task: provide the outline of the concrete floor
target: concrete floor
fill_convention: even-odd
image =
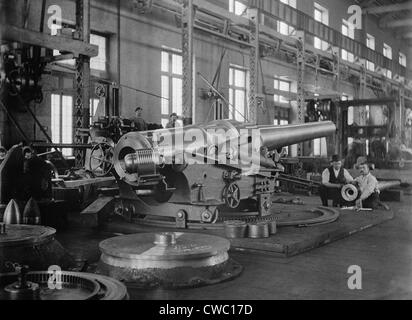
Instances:
[[[390,204],[395,213],[394,219],[344,239],[290,258],[281,258],[256,254],[232,253],[231,257],[244,266],[244,270],[241,276],[229,282],[201,288],[169,291],[161,290],[145,291],[129,289],[131,299],[201,300],[238,299],[242,300],[279,299],[412,299],[412,196],[405,196],[403,202]],[[106,233],[98,233],[88,230],[77,230],[59,234],[58,239],[72,254],[87,258],[91,263],[99,259],[98,241],[115,235]],[[347,283],[350,276],[347,269],[354,264],[362,268],[362,290],[350,290]]]

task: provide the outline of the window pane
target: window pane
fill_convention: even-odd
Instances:
[[[90,43],[94,45],[98,46],[98,56],[94,57],[90,59],[90,68],[93,69],[102,71],[106,71],[106,38],[95,34],[91,34],[90,37]]]
[[[278,24],[278,32],[284,35],[289,35],[289,28],[288,24],[284,23],[286,22],[279,21]]]
[[[344,49],[342,49],[342,59],[344,60],[348,60],[348,52]]]
[[[349,107],[348,110],[348,125],[353,125],[354,121],[354,109],[353,107]]]
[[[161,71],[164,72],[169,72],[169,55],[168,53],[163,51],[161,54]]]
[[[348,36],[348,28],[344,23],[342,26],[342,33],[344,36]]]
[[[288,91],[289,93],[290,89],[290,83],[285,81],[280,81],[280,85],[279,89],[282,91]]]
[[[52,139],[53,143],[60,143],[60,95],[52,94],[51,97],[51,127]]]
[[[375,38],[372,36],[368,34],[367,35],[367,47],[373,50],[375,50]]]
[[[177,113],[178,115],[182,115],[182,79],[177,78],[173,78],[172,87],[173,97],[173,101],[172,106],[173,112]]]
[[[229,70],[229,85],[233,85],[234,84],[233,73],[234,75],[234,70],[235,69],[231,68]]]
[[[279,80],[275,79],[274,82],[274,89],[279,89]]]
[[[233,108],[234,100],[234,94],[233,89],[229,89],[229,117],[227,118],[232,119],[234,119],[234,106]]]
[[[172,60],[172,70],[173,74],[183,75],[182,68],[182,56],[174,54],[173,53]]]
[[[246,114],[245,113],[245,92],[242,90],[236,90],[235,93],[235,106],[237,111],[235,115],[235,119],[238,121],[245,121]]]
[[[246,84],[245,82],[247,81],[245,80],[246,76],[245,72],[240,70],[235,70],[235,86],[244,88]]]
[[[321,39],[317,37],[314,37],[314,47],[318,49],[322,49],[322,46]]]
[[[161,76],[161,96],[164,98],[170,99],[169,92],[169,77],[167,76]],[[170,111],[169,110],[169,100],[163,99],[161,101],[161,109],[162,115],[169,115]]]
[[[322,12],[320,10],[316,9],[314,11],[314,19],[319,22],[322,22]]]
[[[245,12],[247,7],[246,6],[246,5],[238,1],[235,1],[235,5],[234,12],[236,15],[243,15]]]
[[[289,103],[288,98],[284,97],[285,96],[280,96],[279,102],[284,103]]]
[[[63,96],[62,101],[62,143],[67,144],[69,144],[73,142],[73,98],[70,96]],[[62,151],[63,155],[67,156],[71,156],[72,154],[73,149],[63,149]]]

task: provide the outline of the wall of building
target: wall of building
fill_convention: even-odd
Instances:
[[[107,74],[93,74],[119,84],[121,97],[120,114],[124,117],[131,117],[137,104],[145,106],[143,116],[150,122],[161,123],[161,99],[135,90],[145,91],[157,95],[161,94],[160,80],[161,76],[160,64],[162,46],[181,49],[181,31],[174,15],[159,9],[155,9],[143,15],[139,15],[132,5],[132,1],[120,1],[120,40],[118,36],[118,0],[93,0],[92,4],[91,17],[91,30],[105,33],[109,38],[109,61]],[[201,32],[196,32],[195,47],[196,72],[200,72],[205,78],[211,81],[217,70],[223,47],[227,50],[221,69],[220,90],[227,97],[229,92],[228,83],[229,64],[234,64],[249,67],[248,50]],[[43,77],[43,85],[45,92],[43,103],[35,107],[35,112],[50,134],[50,95],[55,92],[60,93],[74,94],[73,74],[64,74],[54,71],[52,75]],[[260,85],[273,86],[273,75],[286,77],[292,82],[292,86],[296,87],[296,67],[271,58],[265,58],[261,61],[264,81],[260,80]],[[381,52],[384,41],[393,47],[393,56],[396,60],[399,47],[405,54],[412,55],[391,33],[378,29],[374,17],[368,17],[366,24],[367,32],[376,37],[376,50]],[[347,7],[354,2],[348,0],[318,1],[318,3],[329,9],[329,26],[341,31],[342,18],[346,18]],[[203,99],[200,94],[202,89],[209,89],[198,75],[195,79],[195,99],[196,103],[194,120],[199,123],[206,121],[209,115],[214,115],[210,111],[211,101]],[[7,6],[7,15],[11,24],[22,25],[21,11],[23,0],[14,1],[14,6],[8,1],[2,0]],[[18,112],[17,117],[32,140],[44,140],[44,137],[39,130],[35,130],[28,114]],[[75,2],[71,0],[48,0],[46,5],[57,4],[63,6],[63,19],[75,21]],[[275,112],[274,103],[271,96],[266,96],[267,110],[260,110],[258,115],[259,123],[272,123]],[[32,6],[29,19],[29,28],[37,30],[40,23],[40,6]],[[297,0],[297,9],[313,16],[313,0]],[[357,98],[357,87],[353,83],[341,82],[341,93]],[[319,75],[318,86],[322,87],[323,92],[333,92],[331,77]],[[315,85],[315,74],[309,69],[305,76],[305,83]],[[290,106],[292,122],[296,120],[296,103],[292,102]],[[228,0],[212,0],[223,8],[228,8]],[[373,91],[367,90],[366,97],[375,98]],[[18,140],[16,133],[12,130],[11,140]],[[358,30],[355,35],[357,40],[362,40]]]

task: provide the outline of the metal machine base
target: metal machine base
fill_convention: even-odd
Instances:
[[[153,288],[160,287],[165,289],[195,287],[214,284],[232,279],[240,274],[243,268],[236,262],[229,258],[228,253],[230,242],[223,238],[209,235],[171,232],[158,234],[147,233],[118,237],[106,240],[100,244],[101,258],[97,267],[97,273],[106,275],[124,282],[129,286],[137,288]]]

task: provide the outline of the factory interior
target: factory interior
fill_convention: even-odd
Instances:
[[[412,300],[412,1],[400,0],[0,0],[0,300],[158,300],[162,301],[213,300]]]

